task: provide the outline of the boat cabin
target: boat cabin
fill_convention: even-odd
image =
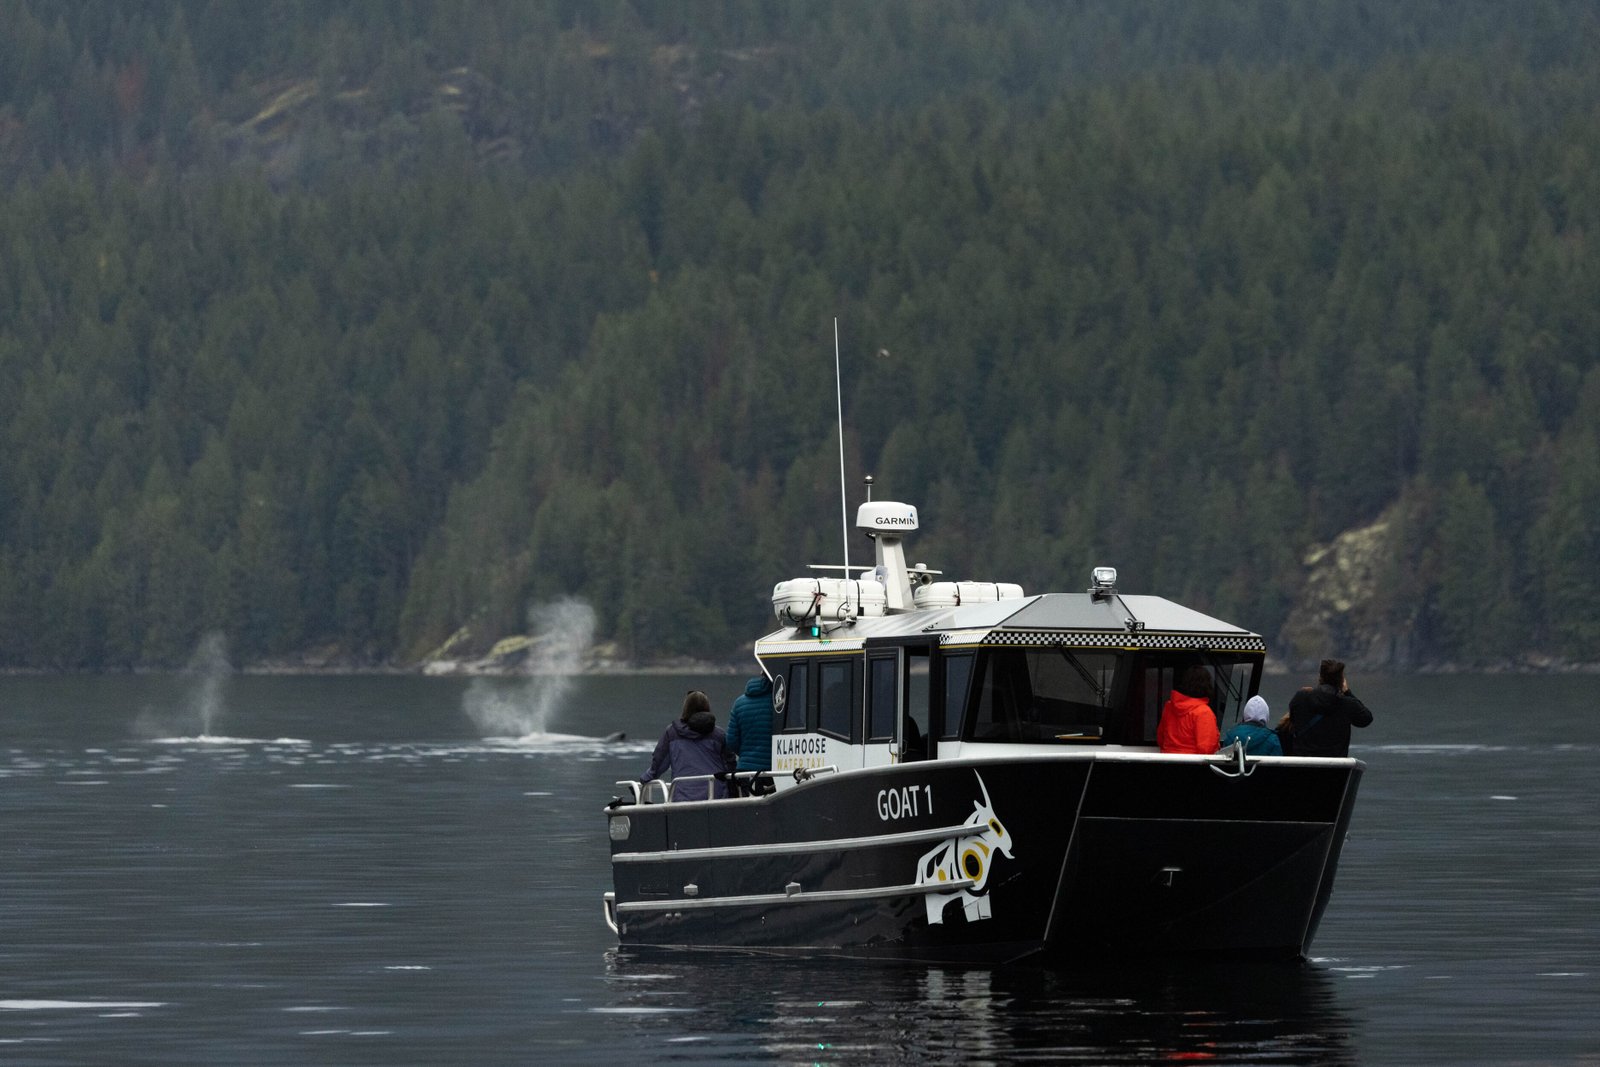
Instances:
[[[1261,636],[1158,597],[1120,594],[1112,568],[1098,568],[1087,592],[1029,595],[1007,583],[935,581],[936,573],[906,565],[900,539],[917,525],[915,508],[895,502],[862,504],[856,524],[875,538],[875,564],[852,577],[798,579],[778,584],[772,600],[782,628],[756,642],[756,657],[773,682],[775,713],[772,770],[780,788],[790,773],[841,770],[939,758],[1000,758],[1018,754],[1019,746],[1154,748],[1158,715],[1176,680],[1197,663],[1213,673],[1213,708],[1225,725],[1259,687],[1265,648]]]

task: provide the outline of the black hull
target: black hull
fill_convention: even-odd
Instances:
[[[1002,962],[1041,954],[1069,958],[1132,953],[1237,953],[1258,956],[1294,956],[1306,953],[1327,903],[1362,769],[1357,761],[1287,761],[1251,764],[1248,777],[1223,776],[1211,760],[1071,756],[992,760],[944,760],[825,775],[762,799],[618,807],[612,810],[614,918],[623,947],[721,948],[820,955],[901,957],[920,960]]]

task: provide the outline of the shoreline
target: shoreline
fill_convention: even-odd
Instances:
[[[452,666],[443,669],[431,666],[333,665],[271,663],[253,663],[223,672],[229,675],[251,677],[313,677],[336,676],[364,677],[471,678],[504,678],[707,675],[724,676],[747,675],[758,669],[753,661],[748,665],[727,663],[607,664],[589,665],[570,670],[474,665]],[[94,670],[9,667],[0,669],[0,677],[93,677],[203,674],[208,672],[184,667],[141,667]]]
[[[251,663],[224,672],[231,675],[265,677],[321,676],[459,678],[504,678],[641,676],[746,676],[759,668],[753,659],[748,663],[676,660],[658,663],[593,662],[569,670],[466,661],[435,661],[420,665],[342,664],[271,661]],[[1417,676],[1486,675],[1600,675],[1600,662],[1584,663],[1551,660],[1533,664],[1507,664],[1468,666],[1447,663],[1420,665],[1405,669],[1360,666],[1352,661],[1348,668],[1370,675]],[[190,667],[140,667],[94,670],[15,667],[0,668],[0,677],[171,675],[206,673]],[[1306,673],[1274,660],[1264,670],[1264,676],[1279,677]]]

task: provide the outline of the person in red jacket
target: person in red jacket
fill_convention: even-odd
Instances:
[[[1166,753],[1214,754],[1218,749],[1219,733],[1216,717],[1209,703],[1213,690],[1211,672],[1201,666],[1193,666],[1186,671],[1182,679],[1174,688],[1160,715],[1156,734],[1160,751]]]

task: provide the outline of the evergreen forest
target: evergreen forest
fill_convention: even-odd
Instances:
[[[235,662],[405,668],[433,654],[474,655],[527,628],[531,606],[573,596],[594,605],[599,637],[628,662],[737,658],[771,624],[770,585],[841,556],[833,328],[838,319],[845,456],[852,509],[870,472],[876,497],[916,503],[923,519],[908,554],[953,576],[1078,591],[1097,563],[1117,566],[1123,591],[1161,594],[1258,631],[1291,662],[1335,653],[1394,669],[1600,662],[1600,43],[1600,8],[1566,0],[971,2],[964,0],[145,0],[136,4],[13,0],[0,11],[0,669],[109,670],[182,666],[205,634],[222,632]]]

